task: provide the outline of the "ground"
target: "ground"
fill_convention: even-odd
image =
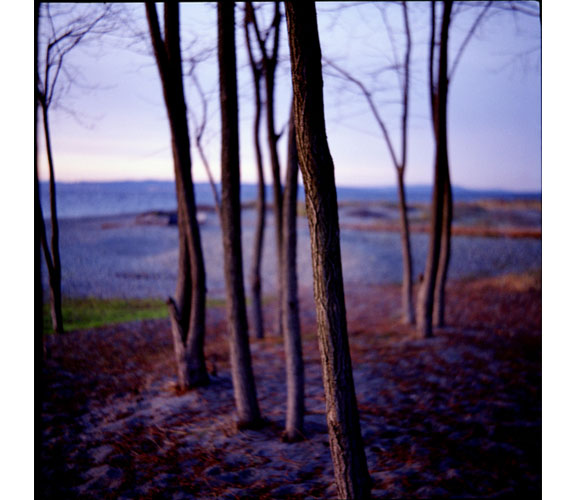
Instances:
[[[142,499],[229,498],[337,498],[328,442],[312,294],[309,287],[301,290],[306,378],[306,440],[291,444],[281,442],[286,394],[282,340],[272,335],[260,341],[250,340],[259,401],[268,425],[257,431],[237,431],[228,361],[224,307],[211,307],[208,312],[207,358],[211,374],[211,385],[181,394],[176,391],[171,340],[168,320],[146,320],[47,337],[45,361],[42,370],[42,393],[39,497],[46,498],[135,498]],[[528,497],[541,496],[541,272],[524,273],[451,281],[447,291],[447,327],[438,331],[433,339],[417,340],[414,329],[401,324],[399,316],[400,288],[396,285],[354,285],[345,289],[349,331],[360,416],[374,498]],[[268,326],[276,316],[272,300],[265,311]]]

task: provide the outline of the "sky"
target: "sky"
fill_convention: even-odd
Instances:
[[[448,132],[452,183],[466,188],[535,191],[541,190],[541,108],[540,19],[498,10],[486,19],[468,45],[450,82],[448,109]],[[145,37],[146,22],[143,4],[129,6],[134,22],[144,31],[144,43],[128,47],[129,38],[113,37],[97,45],[76,48],[66,62],[81,77],[80,86],[70,88],[50,112],[57,181],[170,180],[174,177],[167,120],[157,68]],[[381,72],[374,78],[369,75],[389,63],[393,52],[382,14],[374,4],[347,6],[338,10],[335,3],[318,3],[318,21],[323,55],[371,86],[394,142],[398,147],[399,89],[395,72]],[[382,186],[395,184],[396,175],[390,154],[364,98],[349,84],[325,72],[324,79],[326,126],[338,184],[352,186]],[[406,182],[410,184],[432,184],[434,147],[429,111],[428,72],[429,2],[408,3],[413,43],[410,112]],[[253,105],[251,75],[248,68],[242,23],[243,8],[236,8],[242,182],[256,182],[252,130]],[[216,46],[216,14],[215,5],[181,4],[183,58],[202,49]],[[209,120],[205,146],[214,176],[219,179],[219,106],[217,92],[217,63],[214,51],[211,58],[199,64],[197,72],[205,89],[210,93]],[[283,22],[276,94],[276,130],[281,130],[287,120],[290,102],[289,51]],[[450,36],[450,56],[452,60],[482,6],[463,9],[454,16]],[[398,54],[402,54],[404,39],[400,6],[390,5],[386,15]],[[205,170],[193,149],[193,171],[196,182],[208,181]],[[185,85],[189,113],[198,109],[198,100],[188,78]],[[284,136],[279,144],[282,166],[286,161]],[[41,179],[47,179],[45,156],[41,154]],[[262,24],[269,16],[269,8],[259,16]],[[265,154],[265,127],[260,134]],[[265,180],[272,181],[268,166]]]

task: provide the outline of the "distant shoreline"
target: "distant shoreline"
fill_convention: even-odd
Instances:
[[[453,192],[463,193],[467,193],[479,196],[501,197],[506,198],[510,197],[527,198],[541,198],[542,194],[542,190],[520,190],[500,188],[476,188],[457,185],[452,185]],[[167,185],[171,186],[174,185],[175,180],[159,180],[150,179],[146,180],[94,181],[57,181],[55,186],[106,186]],[[368,185],[364,186],[354,185],[337,185],[338,191],[342,190],[359,191],[379,191],[387,193],[397,191],[397,185],[393,184],[385,185]],[[406,184],[406,190],[413,192],[423,192],[431,195],[432,184]],[[250,188],[257,187],[257,183],[245,182],[241,182],[242,187]],[[194,186],[210,186],[209,182],[194,182]],[[40,186],[48,186],[48,180],[40,180]],[[297,184],[302,192],[304,187],[301,181]],[[266,189],[271,190],[273,184],[266,184]],[[219,189],[220,184],[216,183]]]
[[[58,215],[63,218],[122,214],[127,215],[137,214],[153,211],[175,211],[177,206],[174,183],[170,181],[131,181],[123,182],[93,183],[89,182],[77,183],[56,183]],[[541,203],[541,193],[469,190],[455,186],[453,190],[455,203],[475,202],[498,203]],[[347,187],[338,187],[338,201],[341,209],[348,205],[361,204],[397,204],[396,186],[365,188]],[[431,186],[407,186],[406,193],[408,205],[429,204],[431,199]],[[214,207],[214,201],[211,186],[207,183],[195,183],[196,204],[208,210]],[[246,206],[254,204],[257,197],[257,186],[253,184],[243,184],[241,193],[242,203]],[[45,183],[41,183],[42,210],[46,218],[49,213],[49,186]],[[270,185],[266,190],[266,200],[269,206],[274,197]],[[298,194],[299,203],[304,203],[304,190],[300,188]]]

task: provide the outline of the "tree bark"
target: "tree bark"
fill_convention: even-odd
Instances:
[[[405,193],[404,176],[405,169],[407,162],[407,144],[409,104],[410,74],[411,44],[411,33],[407,5],[405,1],[402,3],[404,22],[404,26],[406,37],[406,45],[405,56],[403,66],[404,70],[403,97],[401,165],[396,165],[396,169],[398,178],[398,198],[399,202],[403,268],[402,301],[404,318],[404,322],[408,324],[414,324],[415,320],[414,305],[413,306],[412,262],[409,227],[407,212],[407,205]]]
[[[435,326],[440,327],[445,326],[445,290],[450,259],[453,210],[453,198],[448,165],[447,163],[445,181],[443,207],[443,218],[441,238],[440,254],[437,273],[438,275],[434,295],[434,304],[433,319]]]
[[[176,298],[172,305],[177,314],[172,314],[172,322],[175,318],[180,323],[173,333],[180,335],[185,351],[185,367],[180,367],[182,356],[176,356],[178,374],[184,373],[184,389],[207,384],[209,380],[204,355],[206,292],[206,278],[201,239],[197,217],[191,166],[190,141],[183,85],[179,28],[179,5],[175,3],[166,3],[164,7],[164,39],[162,39],[154,3],[146,2],[146,9],[152,42],[162,84],[163,93],[170,126],[178,206],[179,252],[179,265]]]
[[[274,208],[275,228],[277,260],[277,267],[278,271],[277,275],[278,313],[278,335],[283,335],[282,307],[284,288],[281,269],[283,268],[282,259],[283,237],[284,230],[283,225],[283,189],[281,183],[281,179],[279,159],[277,148],[277,144],[279,137],[275,134],[274,123],[274,88],[273,79],[269,80],[267,76],[272,71],[272,65],[267,63],[265,72],[266,76],[266,93],[267,97],[266,102],[267,113],[268,143],[272,169]],[[275,64],[273,64],[273,71],[275,71]]]
[[[258,178],[258,187],[256,205],[256,224],[253,253],[250,276],[250,286],[252,302],[252,319],[256,338],[260,339],[264,338],[264,323],[262,307],[261,264],[265,229],[266,209],[266,202],[265,183],[261,150],[260,137],[261,113],[262,106],[260,85],[261,81],[262,70],[255,62],[250,40],[249,31],[250,16],[254,16],[253,10],[250,5],[246,3],[246,10],[244,26],[247,47],[254,84],[255,104],[254,129],[254,148],[256,156],[256,163]]]
[[[445,324],[445,288],[450,258],[451,242],[451,231],[453,212],[453,201],[448,162],[447,145],[445,147],[446,152],[443,195],[443,199],[440,203],[442,212],[442,217],[440,243],[439,258],[437,269],[437,276],[435,284],[433,302],[433,322],[436,327],[443,327]],[[439,84],[434,81],[433,66],[433,43],[431,47],[430,60],[431,103],[434,135],[436,142],[439,140],[439,115],[438,111],[439,99],[438,92]],[[445,103],[447,102],[447,97],[449,82],[449,67],[447,70],[447,85]],[[435,9],[432,7],[432,18],[433,28],[435,25]],[[468,35],[469,38],[478,22],[482,15],[480,15],[474,26]],[[457,58],[461,56],[462,49],[466,41],[460,49]],[[432,31],[432,41],[435,38],[433,30]],[[445,140],[447,143],[447,133],[445,133]],[[456,67],[457,59],[454,65]]]
[[[234,3],[219,2],[218,7],[218,57],[220,77],[221,123],[222,136],[221,165],[222,201],[222,230],[224,250],[224,269],[226,278],[227,310],[232,376],[239,428],[257,427],[261,425],[261,419],[251,361],[248,334],[247,316],[243,283],[241,228],[238,109],[237,90]]]
[[[402,267],[403,271],[402,290],[402,307],[405,324],[415,324],[415,316],[413,300],[412,265],[409,225],[407,213],[407,206],[405,194],[403,170],[397,170],[398,180],[398,194],[400,213],[400,228],[402,247]]]
[[[178,388],[183,389],[187,387],[187,377],[185,349],[184,341],[186,334],[182,327],[182,321],[175,301],[170,297],[167,302],[170,319],[176,365],[178,384]]]
[[[326,396],[326,412],[331,452],[339,498],[368,498],[370,494],[370,483],[360,426],[349,350],[339,236],[338,210],[333,161],[330,154],[325,129],[320,49],[315,4],[306,2],[286,2],[286,13],[290,50],[298,156],[306,192],[306,206],[310,231],[314,282],[314,288],[318,325],[318,337],[323,369],[323,379]]]
[[[417,326],[420,337],[433,337],[433,302],[439,262],[443,221],[443,211],[446,183],[448,172],[447,129],[448,45],[449,22],[452,8],[452,1],[446,0],[444,5],[440,38],[440,48],[436,93],[435,97],[432,83],[432,108],[436,148],[434,174],[434,182],[429,250],[427,258],[424,279],[419,292],[417,316]],[[430,65],[433,65],[433,51],[431,51]],[[434,71],[430,71],[431,76]]]
[[[296,140],[292,108],[289,129],[286,178],[283,205],[283,215],[284,243],[282,260],[285,287],[282,306],[283,310],[283,322],[284,344],[286,360],[287,406],[286,426],[284,436],[285,441],[294,442],[304,438],[304,364],[302,350],[297,275],[297,190],[298,164]]]
[[[46,345],[44,341],[43,322],[43,299],[42,272],[41,266],[42,258],[42,248],[41,235],[44,231],[39,232],[38,228],[44,228],[44,222],[42,212],[40,197],[39,168],[38,155],[38,114],[39,96],[38,87],[39,83],[38,78],[39,73],[38,60],[38,43],[39,11],[40,7],[39,2],[36,2],[34,8],[34,20],[35,38],[34,51],[35,63],[34,128],[34,208],[35,224],[34,251],[34,306],[36,353],[41,349],[40,362],[40,372],[43,372],[44,361],[46,357]],[[43,395],[43,384],[41,384],[40,390],[40,394]]]
[[[264,323],[262,307],[262,290],[261,267],[265,229],[266,209],[266,203],[265,184],[259,140],[257,134],[254,140],[256,144],[256,159],[258,178],[258,187],[256,205],[256,228],[255,232],[253,256],[250,279],[251,286],[252,308],[252,315],[256,338],[260,339],[264,338]],[[259,129],[259,110],[254,125],[254,130],[256,134]],[[258,102],[256,106],[261,107],[261,102]]]
[[[41,98],[41,103],[47,155],[49,171],[49,189],[51,220],[51,236],[50,251],[48,251],[48,246],[44,244],[45,255],[46,261],[51,261],[51,265],[47,265],[49,276],[49,281],[51,317],[54,332],[61,334],[64,333],[62,310],[61,275],[61,263],[59,247],[59,224],[57,214],[56,196],[55,173],[51,144],[51,139],[48,112],[48,106],[44,98]],[[45,233],[43,237],[48,237]]]

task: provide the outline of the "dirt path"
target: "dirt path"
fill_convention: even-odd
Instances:
[[[306,374],[306,441],[293,444],[282,443],[285,397],[282,341],[274,336],[252,344],[259,400],[268,425],[260,431],[235,431],[231,380],[228,371],[223,309],[210,309],[207,354],[213,377],[211,386],[179,395],[175,393],[169,327],[167,321],[145,321],[71,334],[48,341],[49,358],[44,366],[43,440],[41,446],[41,498],[174,498],[336,498],[326,428],[319,356],[315,337],[313,304],[309,290],[302,293]],[[533,275],[454,283],[448,290],[448,319],[450,326],[428,341],[417,340],[395,317],[400,292],[393,285],[347,289],[348,318],[356,387],[374,498],[487,497],[541,495],[541,283]],[[270,306],[268,322],[275,316]]]

